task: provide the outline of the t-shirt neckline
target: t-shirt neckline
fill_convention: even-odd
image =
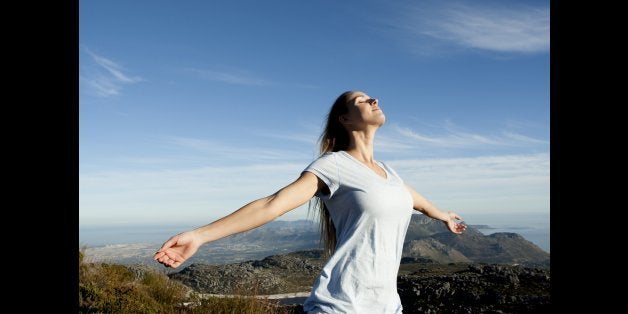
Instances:
[[[343,150],[339,151],[350,159],[359,164],[363,167],[365,168],[375,176],[382,180],[388,181],[390,178],[390,174],[382,163],[376,160],[375,162],[380,166],[386,175],[386,177],[383,177],[378,174],[372,169],[370,168],[362,162],[358,160],[353,156],[347,152]]]

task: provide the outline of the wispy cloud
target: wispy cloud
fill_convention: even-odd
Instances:
[[[208,80],[238,85],[261,86],[265,86],[274,84],[272,81],[255,76],[246,71],[241,70],[219,71],[206,69],[186,68],[184,70],[195,74],[199,76],[200,78]]]
[[[106,97],[119,95],[123,85],[128,84],[133,84],[144,80],[140,77],[127,74],[125,69],[119,64],[109,59],[90,51],[87,47],[83,47],[84,51],[90,58],[81,63],[80,76],[81,81],[97,96]]]
[[[416,146],[411,143],[406,139],[399,136],[395,133],[384,132],[380,132],[377,136],[374,144],[378,152],[393,153],[404,151],[408,151],[416,148]]]
[[[279,162],[264,164],[200,167],[184,169],[120,170],[83,173],[79,174],[80,212],[80,224],[102,224],[123,220],[131,223],[176,222],[198,222],[203,224],[227,214],[250,201],[271,194],[296,179],[302,170],[307,166],[307,162]],[[499,210],[503,212],[522,211],[540,211],[549,209],[549,154],[498,155],[458,158],[404,159],[387,161],[407,183],[444,210],[457,210],[463,217],[465,213]],[[302,219],[307,217],[307,205],[285,215],[281,219]]]
[[[513,140],[516,142],[521,143],[544,144],[548,144],[548,142],[543,140],[532,138],[521,134],[505,131],[504,130],[503,134],[505,137]]]
[[[464,48],[472,48],[500,52],[527,53],[548,51],[550,38],[549,6],[535,6],[498,2],[491,4],[473,2],[467,3],[458,2],[425,1],[413,3],[410,7],[405,7],[394,19],[390,19],[385,22],[395,30],[403,33],[397,36],[409,41],[411,46],[420,49],[436,44],[448,44]]]
[[[235,69],[223,66],[221,67],[227,69],[205,69],[185,67],[181,70],[191,73],[204,80],[219,82],[229,84],[247,86],[261,86],[259,87],[275,86],[290,87],[302,89],[317,89],[321,87],[315,84],[303,83],[292,81],[279,81],[271,80],[241,69]]]
[[[410,129],[396,125],[394,128],[397,133],[402,136],[420,143],[424,145],[430,145],[442,147],[465,147],[478,145],[493,145],[500,144],[498,141],[478,134],[458,132],[452,132],[448,134],[434,136],[426,135]]]
[[[168,136],[163,139],[166,144],[175,146],[202,153],[206,155],[211,159],[223,161],[243,160],[261,162],[275,161],[306,160],[311,159],[310,155],[304,153],[287,150],[266,148],[252,145],[243,145],[238,146],[225,143],[221,141],[175,136]]]
[[[257,136],[260,136],[268,138],[275,139],[285,140],[302,144],[312,145],[316,145],[317,142],[322,131],[322,125],[319,125],[320,121],[315,122],[309,121],[311,122],[301,121],[299,127],[298,131],[290,130],[292,131],[279,131],[276,129],[268,130],[270,129],[259,129],[251,131]]]
[[[378,148],[383,145],[385,149],[392,152],[396,149],[403,150],[415,148],[420,145],[420,147],[451,148],[457,148],[461,149],[472,148],[511,147],[528,147],[531,145],[545,145],[550,143],[545,140],[538,139],[510,131],[503,131],[497,134],[482,134],[457,130],[451,123],[448,123],[439,134],[429,134],[396,124],[385,130],[380,138],[376,139],[376,145]]]
[[[171,158],[151,157],[140,157],[124,156],[122,157],[118,157],[112,158],[112,161],[120,163],[134,164],[138,165],[161,165],[175,162],[176,160]]]
[[[252,164],[245,166],[216,166],[181,169],[123,170],[83,173],[79,175],[79,223],[84,224],[109,224],[113,221],[127,221],[131,223],[155,223],[167,221],[171,223],[186,223],[195,222],[204,224],[227,214],[252,200],[269,195],[296,179],[307,164],[303,162],[295,163],[278,162],[270,164]],[[306,207],[283,216],[282,219],[298,216],[305,216]]]
[[[318,135],[312,132],[308,133],[277,133],[265,131],[261,131],[255,135],[257,135],[275,139],[285,140],[302,143],[314,145],[318,139]]]
[[[443,177],[438,181],[449,180],[491,180],[494,182],[503,179],[512,179],[515,177],[549,177],[549,154],[545,153],[538,153],[535,154],[493,155],[473,157],[441,158],[410,159],[391,161],[395,166],[400,167],[400,171],[411,173],[420,173],[424,175],[431,174]]]
[[[404,181],[412,186],[442,209],[457,210],[462,216],[466,213],[492,212],[535,211],[549,211],[550,158],[548,153],[534,154],[495,155],[472,157],[452,158],[412,159],[397,160],[388,162],[402,177]]]

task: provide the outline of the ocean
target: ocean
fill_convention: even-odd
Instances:
[[[85,227],[79,226],[79,246],[96,247],[110,245],[144,243],[153,244],[161,244],[167,240],[170,236],[199,226],[197,225],[132,225],[128,225],[86,226]]]
[[[460,214],[467,224],[472,225],[485,225],[491,228],[478,228],[479,231],[486,235],[498,232],[511,232],[519,234],[529,241],[535,244],[550,254],[550,215],[548,211],[547,213],[516,213],[494,214]]]

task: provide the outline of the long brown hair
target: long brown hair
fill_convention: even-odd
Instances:
[[[325,128],[319,139],[319,153],[322,155],[328,152],[334,152],[347,149],[349,145],[350,141],[348,132],[340,122],[340,117],[348,112],[347,105],[351,98],[353,91],[348,91],[341,94],[336,100],[332,106],[327,116]],[[319,213],[320,221],[321,240],[324,244],[323,254],[326,259],[334,253],[336,245],[336,231],[335,226],[332,220],[327,207],[321,199],[317,197],[310,205],[310,209],[314,208]]]

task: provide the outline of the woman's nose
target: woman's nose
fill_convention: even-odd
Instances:
[[[377,105],[378,104],[378,100],[373,98],[372,98],[367,101],[370,103],[373,107],[373,105]]]

